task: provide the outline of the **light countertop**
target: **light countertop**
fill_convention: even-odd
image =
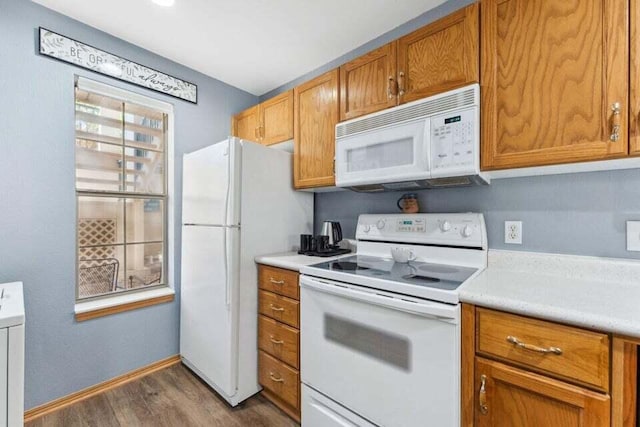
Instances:
[[[459,288],[460,301],[477,305],[584,327],[601,331],[640,337],[640,261],[633,260],[490,250],[488,268],[474,279]]]
[[[289,252],[255,257],[255,262],[261,264],[287,269],[297,271],[299,271],[302,266],[310,265],[334,260],[343,257],[353,255],[355,251],[352,250],[352,253],[345,254],[332,257],[321,257],[301,255],[296,252]]]

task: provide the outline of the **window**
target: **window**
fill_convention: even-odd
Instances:
[[[103,91],[92,91],[77,83],[75,94],[75,180],[77,207],[77,251],[76,274],[77,280],[76,297],[80,300],[156,286],[166,285],[167,187],[167,139],[168,116],[164,111],[111,96]]]

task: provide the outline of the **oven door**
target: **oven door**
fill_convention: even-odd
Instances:
[[[369,131],[341,138],[336,141],[336,186],[343,187],[426,179],[430,178],[430,119],[422,119],[383,128]]]
[[[460,306],[425,301],[420,303],[379,295],[365,288],[303,275],[300,280],[301,288],[301,371],[303,383],[374,424],[390,427],[415,425],[418,419],[434,426],[459,426],[460,398]]]

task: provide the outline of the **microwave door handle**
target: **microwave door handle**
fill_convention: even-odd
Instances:
[[[373,293],[360,291],[353,289],[320,281],[307,277],[301,277],[300,286],[306,288],[325,293],[343,297],[358,301],[362,301],[375,304],[384,307],[426,317],[430,317],[449,322],[457,323],[459,318],[459,311],[457,306],[453,306],[449,307],[444,304],[440,304],[430,303],[426,301],[418,303],[400,299],[388,297]]]

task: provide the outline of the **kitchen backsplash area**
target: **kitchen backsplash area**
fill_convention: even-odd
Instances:
[[[448,212],[484,212],[487,227],[489,247],[493,249],[515,250],[610,257],[640,258],[640,252],[630,252],[626,250],[626,220],[640,220],[640,170],[635,169],[493,180],[489,186],[425,190],[416,192],[421,212],[433,213]],[[340,191],[328,193],[317,193],[315,197],[315,233],[319,232],[324,220],[333,220],[341,222],[345,238],[354,238],[358,215],[365,213],[399,213],[396,202],[405,192],[394,192],[371,194]],[[504,222],[509,220],[522,221],[522,245],[504,244]]]

